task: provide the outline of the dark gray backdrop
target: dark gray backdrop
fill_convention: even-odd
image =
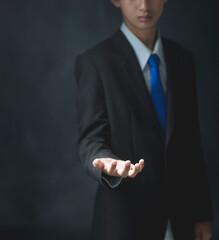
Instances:
[[[74,69],[75,56],[82,51],[114,33],[121,22],[120,13],[106,0],[55,0],[51,1],[45,0],[1,0],[0,5],[0,24],[1,28],[0,45],[0,214],[0,239],[67,239],[82,240],[87,238],[91,222],[96,183],[88,177],[78,161],[76,147],[76,118],[74,100],[75,96]],[[200,106],[200,120],[204,151],[215,216],[215,220],[212,225],[214,232],[214,240],[219,239],[219,188],[218,165],[219,155],[218,151],[219,141],[219,102],[218,45],[219,39],[218,28],[218,2],[211,0],[179,0],[175,1],[169,0],[160,23],[160,29],[165,36],[178,41],[190,49],[195,55],[197,71],[198,98]]]

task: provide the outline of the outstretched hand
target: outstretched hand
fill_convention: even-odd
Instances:
[[[110,176],[122,177],[123,178],[129,177],[133,178],[140,172],[141,172],[144,166],[144,161],[143,159],[139,160],[139,163],[133,164],[132,165],[130,160],[123,161],[125,160],[118,160],[111,158],[98,158],[93,161],[93,166],[103,171]]]
[[[211,231],[211,227],[210,222],[206,221],[204,222],[199,222],[195,224],[195,240],[210,240],[210,239],[212,235]]]

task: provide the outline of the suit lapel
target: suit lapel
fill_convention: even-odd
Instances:
[[[119,51],[123,56],[123,60],[121,62],[120,60],[122,70],[128,82],[135,93],[138,99],[144,110],[155,124],[160,132],[162,137],[164,137],[164,135],[157,116],[154,107],[150,94],[148,90],[140,67],[136,56],[133,49],[132,48],[128,41],[125,37],[121,32],[122,31],[118,31],[114,36],[113,39],[116,44],[120,46],[115,50]]]
[[[136,56],[130,44],[126,38],[119,29],[112,39],[116,47],[115,51],[120,54],[119,62],[128,82],[135,93],[140,103],[145,111],[158,128],[160,132],[162,137],[165,137],[165,146],[167,146],[171,138],[175,126],[177,109],[178,99],[178,90],[177,80],[179,77],[179,67],[178,58],[174,49],[170,41],[164,38],[162,40],[167,70],[167,127],[166,136],[164,136],[163,132],[156,114],[152,100],[149,92],[146,86],[144,78],[141,70]]]

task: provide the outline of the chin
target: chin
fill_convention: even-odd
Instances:
[[[151,30],[157,27],[155,26],[157,25],[150,24],[146,24],[148,25],[139,25],[138,28],[139,29],[147,31],[145,30]]]

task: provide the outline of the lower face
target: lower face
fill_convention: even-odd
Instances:
[[[142,0],[120,0],[120,6],[122,13],[124,21],[129,28],[133,31],[148,31],[156,29],[156,26],[159,19],[161,15],[163,10],[163,6],[166,1],[167,0],[146,0],[148,1]]]

